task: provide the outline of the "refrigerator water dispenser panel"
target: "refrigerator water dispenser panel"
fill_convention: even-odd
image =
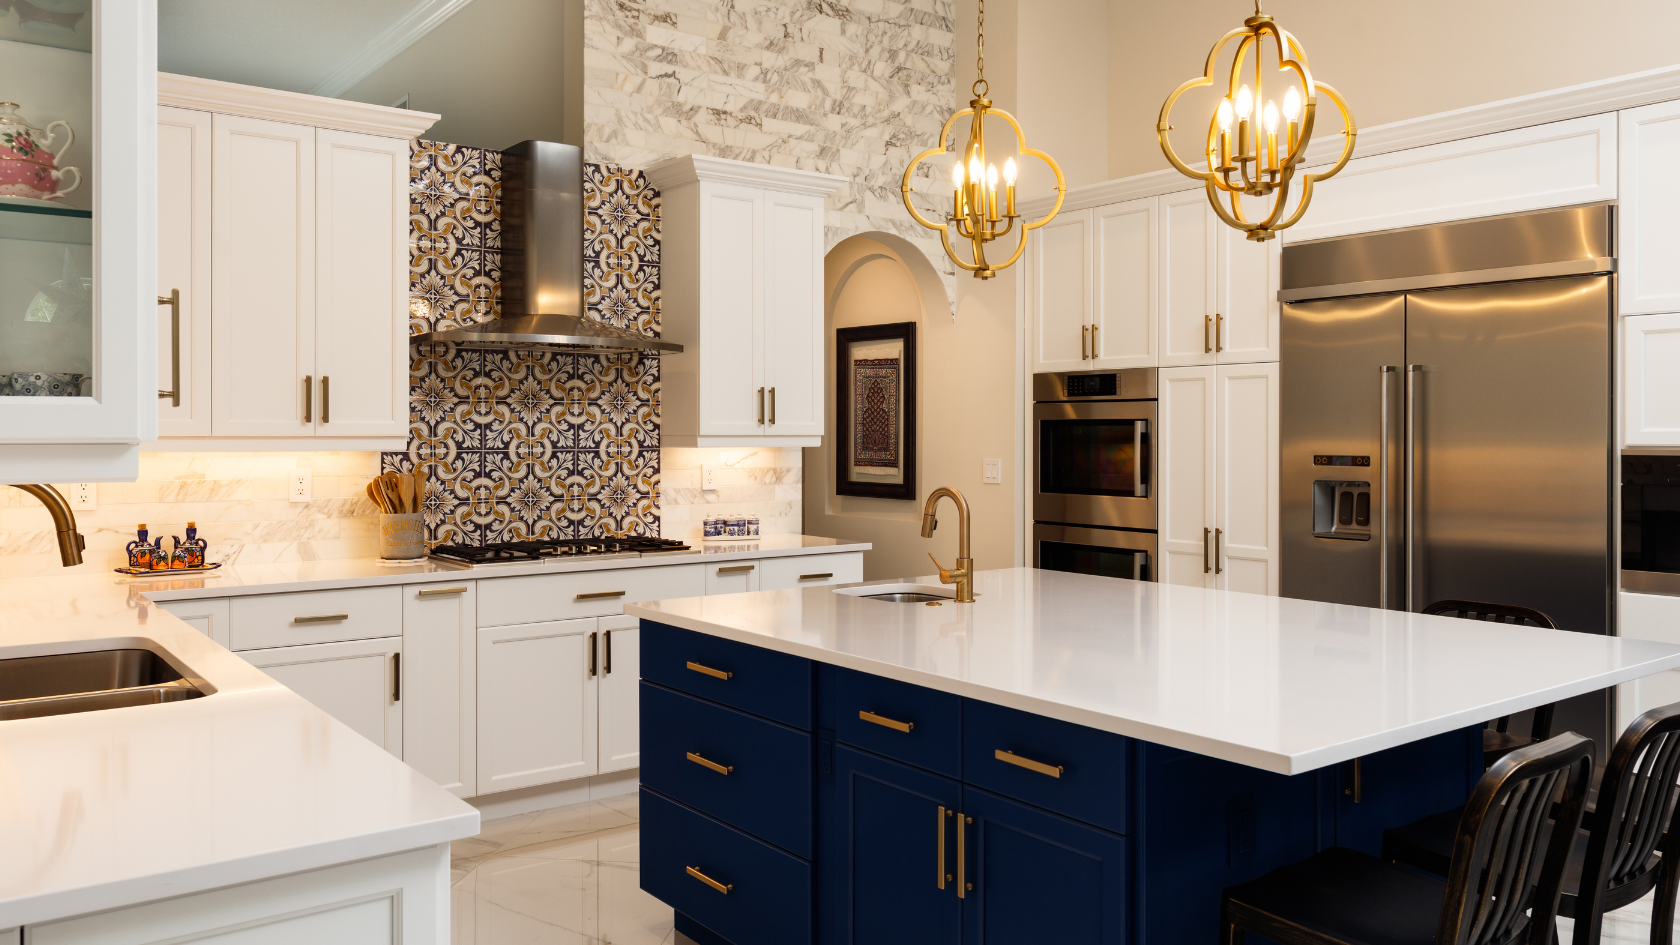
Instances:
[[[1372,536],[1371,522],[1372,508],[1371,485],[1366,481],[1315,480],[1313,484],[1313,533],[1315,537],[1346,540],[1368,541]]]

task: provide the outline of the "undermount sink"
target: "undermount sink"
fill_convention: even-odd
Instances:
[[[869,599],[900,603],[942,603],[954,600],[955,594],[954,590],[943,586],[908,583],[889,583],[836,588],[834,593]]]
[[[21,719],[180,701],[202,697],[207,694],[155,652],[141,649],[116,649],[0,660],[0,720]]]

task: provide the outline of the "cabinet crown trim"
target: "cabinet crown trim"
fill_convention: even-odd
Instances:
[[[409,139],[417,137],[435,124],[442,116],[437,114],[160,72],[157,76],[158,104],[361,133]]]
[[[692,154],[667,160],[644,170],[647,180],[661,191],[701,181],[715,181],[767,188],[787,192],[824,196],[834,193],[851,180],[847,177],[791,168]]]

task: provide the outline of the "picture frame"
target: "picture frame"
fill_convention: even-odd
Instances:
[[[913,321],[837,329],[835,389],[836,419],[836,492],[840,495],[915,501],[917,497],[916,466],[917,437],[916,325]]]

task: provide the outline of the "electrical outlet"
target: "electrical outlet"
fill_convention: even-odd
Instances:
[[[92,483],[73,483],[71,487],[70,503],[72,510],[91,510],[97,508],[97,486]]]
[[[701,470],[702,486],[703,491],[715,491],[717,488],[715,474],[715,465],[707,464],[702,466]]]
[[[288,501],[298,503],[311,501],[312,496],[312,483],[311,472],[306,469],[294,469],[288,472]]]
[[[1002,484],[1002,459],[983,459],[983,482],[989,484]]]

